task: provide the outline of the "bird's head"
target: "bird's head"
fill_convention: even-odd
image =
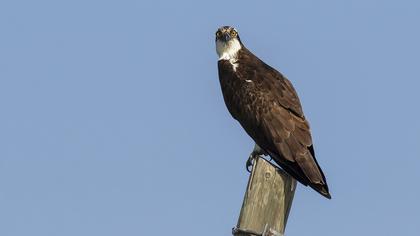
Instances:
[[[237,55],[237,53],[242,47],[242,46],[238,33],[236,29],[230,26],[221,26],[216,32],[216,50],[219,57],[219,60],[226,60],[235,59]]]

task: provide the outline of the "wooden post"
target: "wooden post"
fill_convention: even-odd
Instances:
[[[292,203],[296,186],[296,180],[291,177],[285,172],[262,158],[257,158],[253,165],[243,203],[237,225],[233,230],[233,235],[238,236],[265,235],[284,235],[285,227]]]

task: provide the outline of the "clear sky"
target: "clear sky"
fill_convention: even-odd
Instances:
[[[327,177],[333,199],[328,201],[307,187],[298,186],[286,232],[288,236],[317,235],[330,236],[377,235],[419,235],[420,227],[420,81],[420,3],[416,1],[382,1],[364,0],[342,1],[189,1],[18,1],[0,1],[0,236],[181,235],[229,235],[237,220],[248,178],[244,163],[253,147],[253,142],[230,116],[223,101],[218,80],[214,35],[220,25],[232,25],[237,28],[244,44],[259,57],[282,72],[291,80],[299,94],[307,117],[310,121],[318,160]]]

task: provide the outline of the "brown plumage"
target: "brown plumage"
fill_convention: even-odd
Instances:
[[[241,125],[250,136],[266,153],[270,155],[277,164],[302,184],[308,185],[327,198],[331,198],[325,177],[315,158],[309,124],[305,117],[297,94],[290,81],[273,68],[266,64],[254,55],[241,43],[241,49],[236,53],[234,62],[237,68],[232,66],[232,61],[224,59],[218,60],[218,69],[220,82],[225,103],[230,113]]]

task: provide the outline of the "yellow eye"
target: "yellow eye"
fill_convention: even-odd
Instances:
[[[219,31],[216,32],[216,37],[220,37],[221,36],[221,32]]]
[[[233,30],[233,31],[230,32],[231,37],[236,37],[237,36],[237,32]]]

